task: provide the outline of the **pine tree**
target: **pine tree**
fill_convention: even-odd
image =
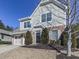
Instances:
[[[27,31],[27,32],[25,36],[25,44],[27,45],[32,44],[32,39],[33,41],[32,36],[30,31]]]
[[[5,29],[5,26],[1,20],[0,21],[0,29]]]
[[[13,28],[7,25],[5,28],[5,30],[12,31],[13,31]]]
[[[44,44],[48,44],[49,38],[49,33],[47,28],[44,28],[42,31],[41,39],[41,43]]]

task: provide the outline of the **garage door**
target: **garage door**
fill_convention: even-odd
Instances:
[[[22,39],[14,39],[14,45],[22,45]]]

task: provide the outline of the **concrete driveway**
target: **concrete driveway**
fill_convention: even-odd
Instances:
[[[0,45],[0,54],[5,53],[18,47],[20,46],[8,45]]]
[[[29,48],[23,47],[19,47],[15,49],[4,53],[0,54],[0,59],[56,59],[56,51],[55,50],[51,50],[41,49]]]

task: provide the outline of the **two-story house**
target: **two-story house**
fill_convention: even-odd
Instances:
[[[14,31],[13,36],[14,34],[13,43],[15,45],[24,45],[25,41],[24,35],[22,35],[28,31],[31,31],[33,39],[32,44],[40,43],[40,38],[42,30],[42,28],[48,28],[49,30],[49,39],[52,40],[58,40],[61,34],[64,30],[66,26],[66,14],[65,10],[66,6],[60,2],[56,0],[41,0],[40,2],[30,17],[27,17],[19,19],[20,23],[20,28],[18,30]]]

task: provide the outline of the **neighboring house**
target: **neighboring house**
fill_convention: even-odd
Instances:
[[[12,32],[6,30],[0,29],[0,40],[3,41],[12,42]]]
[[[25,39],[23,34],[27,32],[27,31],[31,31],[33,39],[33,43],[32,44],[40,43],[40,38],[42,30],[42,28],[48,28],[49,30],[49,39],[52,40],[58,40],[59,39],[61,34],[64,30],[66,26],[66,14],[65,10],[66,6],[60,3],[59,1],[55,0],[41,0],[41,1],[38,5],[36,9],[34,11],[30,17],[27,17],[19,19],[20,22],[20,26],[19,30],[15,31],[14,30],[13,37],[14,35],[13,41],[13,45],[25,45],[24,42],[25,44]]]

